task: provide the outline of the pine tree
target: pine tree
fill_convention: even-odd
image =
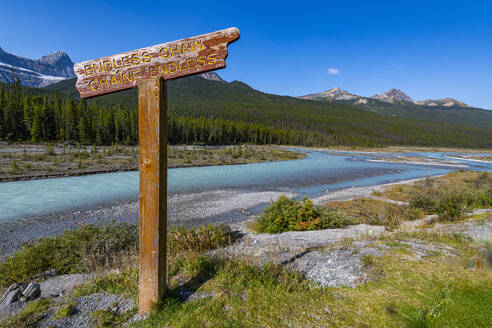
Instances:
[[[32,127],[33,119],[32,99],[30,96],[26,95],[23,98],[23,118],[24,126],[26,130],[27,134],[29,134],[30,135]]]
[[[41,141],[42,134],[40,112],[40,108],[38,104],[34,109],[32,125],[31,132],[31,141],[33,142],[37,142]]]
[[[5,112],[7,104],[7,98],[6,94],[5,87],[2,85],[0,89],[0,139],[4,138],[6,135],[5,116]]]

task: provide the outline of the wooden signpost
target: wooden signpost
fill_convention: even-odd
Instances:
[[[163,296],[166,282],[167,192],[167,97],[166,80],[192,75],[225,67],[228,44],[238,39],[240,35],[238,28],[229,28],[220,31],[162,44],[75,64],[74,69],[78,79],[76,86],[82,98],[87,98],[138,87],[139,125],[139,225],[140,229],[139,244],[139,313],[147,313],[153,304]]]

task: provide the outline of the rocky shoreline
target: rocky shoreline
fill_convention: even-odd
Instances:
[[[277,199],[281,195],[296,196],[292,193],[272,191],[227,190],[217,190],[198,193],[168,195],[168,225],[184,225],[188,227],[223,222],[235,224],[248,220],[253,216],[260,213],[261,209],[270,202]],[[83,224],[105,224],[113,221],[138,224],[138,199],[128,199],[115,203],[102,204],[92,207],[24,218],[0,223],[0,231],[6,231],[0,235],[0,261],[20,248],[24,242],[42,237],[51,237],[64,231],[73,229]],[[412,183],[421,179],[413,179],[394,183],[365,187],[350,188],[331,192],[327,191],[322,195],[313,199],[314,204],[319,204],[330,201],[344,201],[362,197],[369,197],[373,191],[378,191],[392,185]]]

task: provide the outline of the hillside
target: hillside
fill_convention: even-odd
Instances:
[[[199,120],[219,118],[233,123],[220,122],[221,127],[232,124],[235,137],[222,142],[251,142],[255,143],[268,142],[310,145],[361,145],[365,146],[388,145],[453,146],[477,148],[492,148],[492,113],[476,110],[478,118],[466,116],[464,112],[448,109],[449,116],[443,117],[436,112],[425,114],[433,119],[426,119],[410,109],[402,106],[400,117],[378,113],[373,111],[364,110],[349,104],[312,101],[263,93],[237,81],[231,82],[211,81],[198,76],[194,76],[169,82],[169,113],[174,117],[189,117],[188,125],[202,126],[206,131],[199,135],[195,133],[193,138],[175,139],[181,142],[191,141],[210,142],[209,133],[213,134],[219,123]],[[87,103],[92,106],[97,103],[97,108],[112,108],[121,103],[125,107],[133,110],[137,108],[137,98],[136,89],[90,99]],[[76,99],[78,94],[74,87],[75,78],[54,84],[42,90],[47,94],[52,94],[57,90]],[[28,93],[39,93],[41,90],[23,88]],[[265,133],[279,136],[275,138],[264,138]],[[261,133],[260,128],[277,129],[276,131],[265,130]],[[215,138],[215,143],[221,141]]]
[[[430,121],[449,123],[455,125],[490,128],[492,125],[492,111],[472,107],[464,103],[452,98],[437,99],[433,100],[414,101],[399,89],[392,89],[381,95],[377,94],[371,97],[365,97],[353,94],[337,87],[330,90],[298,97],[298,98],[337,104],[352,105],[364,110],[394,116]]]

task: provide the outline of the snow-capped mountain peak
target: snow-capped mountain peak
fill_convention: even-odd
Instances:
[[[392,103],[396,101],[405,101],[413,103],[414,102],[412,98],[411,98],[401,90],[393,88],[388,91],[387,91],[382,94],[376,94],[370,98],[376,99],[387,102]]]
[[[70,58],[66,53],[59,51],[52,53],[37,60],[27,58],[9,53],[0,48],[0,81],[12,83],[14,78],[18,79],[21,85],[36,87],[42,87],[59,81],[68,78],[74,77],[73,64]]]
[[[302,96],[298,97],[302,99],[315,100],[320,100],[324,99],[329,100],[351,100],[360,98],[360,97],[352,94],[347,91],[342,89],[337,86],[337,87],[318,93]]]

